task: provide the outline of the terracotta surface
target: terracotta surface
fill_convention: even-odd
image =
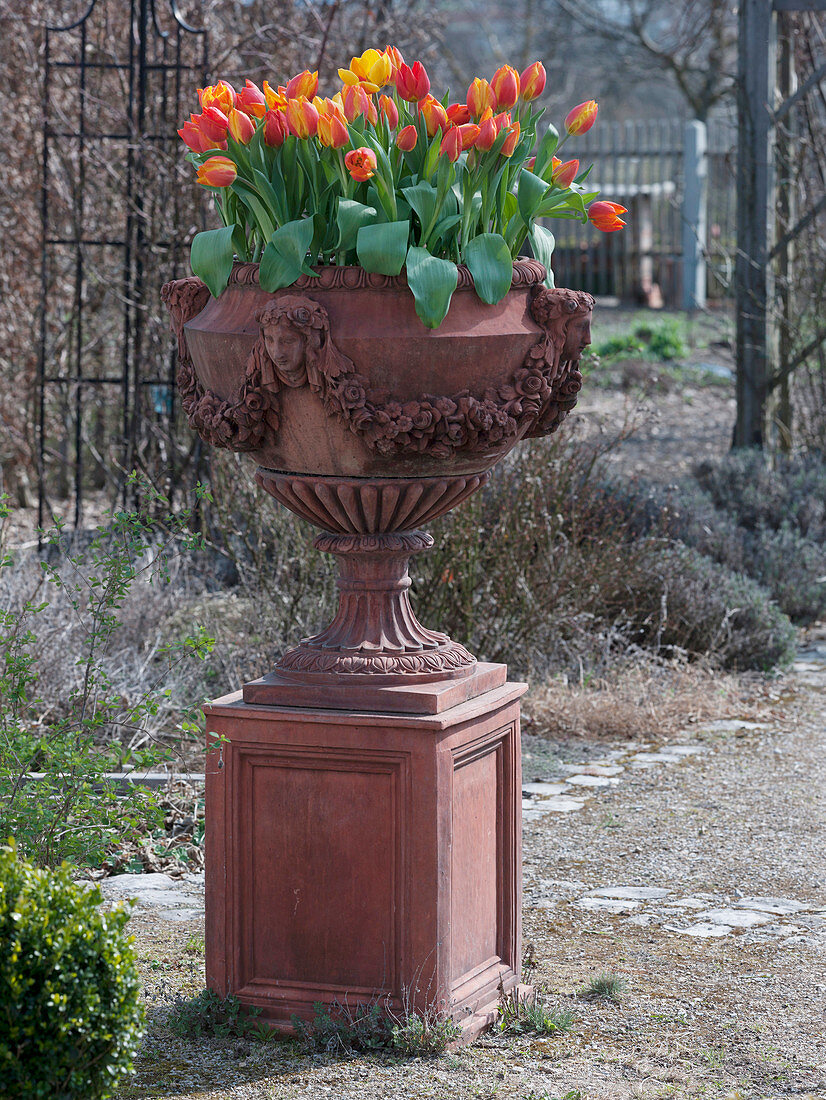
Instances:
[[[507,684],[438,715],[416,717],[244,704],[238,692],[206,707],[210,751],[207,766],[207,981],[221,996],[233,992],[245,1003],[261,1007],[266,1018],[288,1030],[291,1013],[310,1020],[313,1002],[383,1003],[398,1013],[411,1004],[420,1011],[435,1007],[449,1011],[471,1037],[493,1019],[501,985],[507,992],[517,984],[520,964],[521,853],[521,784],[519,702],[526,685]]]

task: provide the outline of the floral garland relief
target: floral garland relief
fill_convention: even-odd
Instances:
[[[206,442],[237,451],[254,451],[279,431],[279,390],[308,385],[323,403],[328,414],[334,415],[376,452],[384,456],[414,452],[447,459],[456,451],[479,451],[520,435],[541,436],[555,431],[575,403],[583,379],[577,367],[583,350],[590,342],[590,321],[595,299],[589,294],[565,289],[536,289],[530,304],[531,315],[545,332],[508,383],[475,396],[467,390],[448,396],[425,394],[408,401],[381,396],[332,341],[327,310],[309,297],[283,294],[255,313],[261,332],[248,357],[243,385],[228,400],[201,386],[186,344],[184,325],[205,307],[210,292],[198,278],[190,278],[165,285],[162,295],[171,312],[179,350],[178,386],[189,423]]]

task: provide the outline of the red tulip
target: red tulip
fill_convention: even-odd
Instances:
[[[228,126],[228,117],[218,107],[208,106],[203,109],[201,115],[191,115],[191,122],[198,127],[207,139],[212,142],[221,142],[225,140]]]
[[[564,163],[554,164],[551,178],[551,182],[556,186],[560,188],[568,188],[579,173],[579,159],[573,159]],[[557,157],[552,159],[556,161]]]
[[[430,88],[430,82],[425,69],[420,61],[415,61],[412,67],[402,63],[398,68],[395,78],[396,88],[400,97],[408,102],[417,102],[424,99]]]
[[[203,110],[208,107],[215,106],[227,116],[231,108],[236,107],[236,92],[232,85],[225,81],[221,80],[214,85],[198,90],[199,102]]]
[[[265,117],[263,132],[264,143],[271,147],[280,147],[289,135],[289,131],[284,112],[279,110],[269,110]]]
[[[396,138],[396,145],[404,152],[410,151],[415,148],[418,136],[418,132],[415,125],[411,124],[402,129],[398,134]]]
[[[372,113],[376,115],[375,108],[370,96],[360,84],[345,86],[341,94],[341,101],[346,120],[351,123],[362,114],[369,119]]]
[[[398,126],[399,120],[399,113],[395,101],[387,95],[382,95],[379,100],[379,109],[381,113],[386,119],[390,129],[394,129]]]
[[[349,142],[349,132],[343,111],[340,105],[332,100],[328,99],[318,108],[319,114],[317,136],[323,146],[335,148],[340,148]]]
[[[546,81],[546,72],[541,62],[537,61],[528,66],[521,75],[520,80],[521,95],[523,100],[530,101],[541,95],[545,87]]]
[[[508,127],[508,135],[505,140],[500,151],[503,156],[510,157],[514,151],[520,135],[520,124],[518,120]]]
[[[447,155],[451,162],[456,162],[462,150],[462,137],[459,126],[452,126],[445,131],[441,141],[439,151],[440,155]]]
[[[227,149],[226,141],[214,141],[209,139],[195,122],[189,120],[184,123],[183,128],[177,131],[184,143],[192,150],[197,153],[202,153],[212,149]],[[198,116],[192,116],[193,120]]]
[[[479,120],[479,134],[475,143],[475,147],[480,150],[485,151],[490,150],[496,140],[500,128],[490,109],[487,109]]]
[[[476,77],[469,87],[466,100],[468,109],[472,117],[478,120],[487,108],[496,109],[496,97],[487,80]]]
[[[366,147],[361,147],[346,153],[345,158],[345,164],[352,178],[359,182],[365,182],[374,175],[377,165],[376,155],[372,150]]]
[[[496,104],[499,109],[507,109],[515,105],[519,96],[520,86],[520,77],[513,68],[507,65],[503,65],[495,73],[490,82],[490,86],[496,98]]]
[[[469,109],[465,103],[455,103],[448,106],[446,110],[447,116],[451,124],[460,125],[471,123],[471,117]]]
[[[449,127],[449,121],[445,109],[434,97],[428,94],[419,102],[419,109],[424,117],[428,136],[432,138],[440,128],[444,132]]]
[[[288,99],[285,111],[287,125],[291,134],[301,139],[305,139],[315,135],[318,125],[318,111],[314,105],[305,98]]]
[[[564,121],[566,132],[570,135],[577,135],[587,132],[593,126],[597,116],[598,108],[596,101],[590,100],[577,105],[569,112]]]
[[[627,223],[618,216],[628,211],[625,207],[609,201],[602,200],[591,203],[588,209],[588,218],[595,227],[604,232],[612,232],[620,229]]]
[[[233,138],[237,142],[245,145],[249,143],[255,133],[256,127],[249,115],[237,109],[233,108],[230,112],[228,122],[228,132]]]
[[[254,83],[247,79],[244,88],[236,94],[236,108],[254,117],[263,118],[267,109],[267,103],[265,95]]]
[[[305,69],[303,72],[293,77],[287,84],[284,90],[284,94],[287,99],[299,98],[303,96],[311,101],[316,94],[318,86],[318,72],[311,72]]]
[[[228,187],[236,179],[237,171],[235,163],[227,157],[215,156],[205,161],[197,170],[197,181],[205,186],[217,188]]]

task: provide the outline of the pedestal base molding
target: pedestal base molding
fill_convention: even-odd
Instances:
[[[501,988],[508,992],[518,984],[520,962],[521,858],[521,785],[519,701],[526,685],[508,683],[432,715],[357,713],[308,707],[250,705],[237,692],[205,707],[210,747],[207,759],[207,983],[222,996],[233,993],[280,1029],[290,1030],[291,1015],[310,1021],[314,1003],[383,1004],[398,1015],[408,1010],[449,1012],[469,1040],[494,1018]]]

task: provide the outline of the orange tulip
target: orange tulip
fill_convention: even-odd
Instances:
[[[202,153],[212,149],[227,149],[226,141],[215,141],[207,137],[195,120],[198,116],[192,116],[192,120],[186,121],[181,129],[177,132],[185,144],[196,153]]]
[[[462,150],[462,135],[458,126],[452,126],[444,132],[440,145],[439,151],[440,155],[447,155],[451,162],[456,162]]]
[[[603,232],[615,232],[625,226],[626,222],[621,219],[619,215],[627,212],[626,208],[610,201],[600,200],[589,205],[588,212],[588,218],[595,227]]]
[[[362,114],[369,119],[375,108],[370,96],[362,85],[347,85],[340,94],[340,100],[346,120],[351,123]]]
[[[395,81],[396,75],[399,69],[404,63],[404,59],[398,48],[391,46],[387,46],[384,51],[385,56],[389,58],[391,63],[391,80]]]
[[[447,107],[446,112],[449,120],[452,124],[459,125],[467,124],[471,122],[470,112],[466,104],[462,103],[454,103]]]
[[[232,85],[225,81],[221,80],[214,85],[198,90],[199,101],[202,109],[213,106],[219,108],[226,116],[236,104],[236,92]]]
[[[367,147],[361,147],[346,153],[345,158],[345,164],[352,178],[359,182],[365,182],[374,175],[377,165],[375,153]]]
[[[466,100],[468,109],[472,117],[478,120],[487,108],[496,109],[496,97],[488,81],[477,77],[473,81],[469,87]]]
[[[430,82],[424,67],[420,61],[415,61],[412,67],[402,63],[398,68],[395,79],[397,91],[400,97],[408,102],[417,102],[423,100],[429,92]]]
[[[265,95],[254,83],[247,79],[244,88],[236,94],[236,108],[254,117],[263,118],[267,109],[267,103]]]
[[[318,86],[318,71],[311,73],[308,69],[290,79],[284,90],[284,95],[288,99],[304,97],[311,101],[316,94]]]
[[[398,109],[394,100],[386,95],[382,95],[379,100],[379,111],[386,119],[390,129],[394,129],[398,126],[399,120],[399,116]]]
[[[284,94],[284,89],[280,87],[277,91],[265,80],[263,83],[263,90],[267,106],[270,110],[278,109],[282,109],[286,107],[287,98]]]
[[[560,162],[557,163],[557,158],[553,158],[551,181],[554,185],[560,188],[568,188],[579,173],[579,160],[575,158],[564,163]]]
[[[238,174],[235,163],[227,157],[215,156],[205,161],[197,170],[197,182],[205,186],[216,188],[224,188],[232,184]]]
[[[440,128],[443,132],[449,127],[449,121],[445,109],[434,97],[428,94],[419,102],[419,109],[424,117],[428,136],[432,138]]]
[[[206,139],[213,143],[225,142],[228,125],[228,116],[215,106],[209,106],[203,109],[201,115],[191,115],[191,123],[199,129]]]
[[[317,137],[324,147],[340,148],[349,142],[349,132],[344,114],[340,104],[328,99],[318,106],[319,115]]]
[[[489,107],[483,114],[479,121],[479,127],[480,131],[474,146],[479,150],[486,151],[490,150],[497,138],[500,128]]]
[[[402,129],[398,134],[396,138],[396,145],[404,152],[410,151],[415,148],[418,136],[418,132],[415,125],[411,124]]]
[[[228,132],[233,138],[237,142],[245,145],[249,143],[255,133],[256,127],[250,116],[242,111],[233,108],[230,112],[228,122]]]
[[[577,135],[587,132],[594,124],[596,120],[598,109],[597,101],[591,100],[582,103],[576,106],[569,112],[564,121],[566,132],[570,135]]]
[[[305,98],[288,99],[285,111],[286,120],[290,133],[301,139],[305,139],[315,135],[317,131],[319,115],[315,106]]]
[[[520,124],[518,120],[508,127],[508,134],[501,148],[501,154],[506,157],[510,157],[514,151],[520,135]]]
[[[271,110],[266,113],[263,130],[263,137],[265,144],[271,147],[280,147],[289,135],[289,131],[284,112],[279,110]]]
[[[524,101],[530,101],[542,94],[546,83],[546,72],[541,62],[537,61],[528,66],[521,75],[520,80],[521,96]]]
[[[490,86],[496,98],[496,106],[500,109],[506,109],[515,105],[519,96],[520,86],[520,79],[518,74],[511,66],[503,65],[495,73],[490,82]]]
[[[384,52],[380,52],[374,49],[368,49],[359,57],[352,57],[349,69],[339,69],[338,74],[344,84],[348,86],[360,85],[369,93],[374,93],[390,81],[393,70],[393,59]]]

